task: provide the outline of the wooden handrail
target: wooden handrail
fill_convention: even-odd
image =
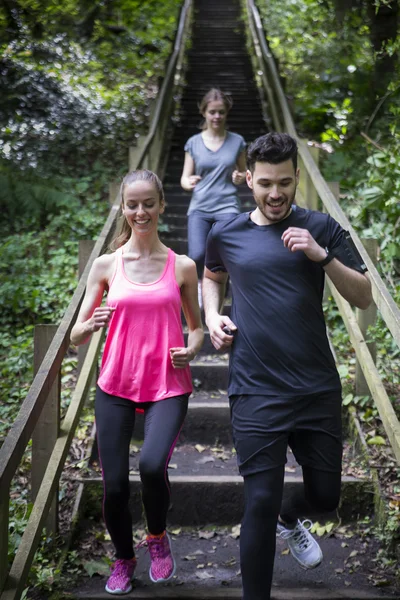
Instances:
[[[396,343],[400,346],[400,311],[390,294],[386,286],[357,234],[349,222],[326,181],[321,174],[306,143],[298,137],[295,126],[286,97],[283,90],[274,58],[267,45],[260,16],[253,0],[247,0],[248,15],[250,23],[250,30],[255,37],[254,44],[261,50],[263,70],[267,68],[269,77],[263,73],[274,93],[269,92],[270,101],[274,107],[273,115],[276,131],[281,131],[277,108],[280,107],[285,131],[294,137],[298,143],[299,155],[306,171],[325,208],[341,225],[345,229],[349,231],[356,246],[368,270],[371,282],[373,299]],[[373,360],[350,305],[342,299],[338,293],[330,286],[345,324],[358,356],[361,357],[360,365],[380,415],[384,427],[397,459],[400,465],[400,424],[375,367]]]

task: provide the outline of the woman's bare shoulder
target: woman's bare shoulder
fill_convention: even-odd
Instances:
[[[176,263],[177,267],[183,270],[190,270],[194,268],[196,268],[195,262],[190,258],[186,255],[184,255],[176,254]]]
[[[111,276],[114,271],[116,259],[116,253],[114,252],[109,254],[103,254],[95,259],[91,271],[95,277],[103,279],[107,279]]]

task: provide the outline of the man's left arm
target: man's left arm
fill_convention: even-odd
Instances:
[[[364,310],[368,308],[372,301],[371,283],[367,274],[359,272],[346,266],[335,258],[324,267],[326,273],[341,295],[351,304],[359,308]]]
[[[349,267],[344,264],[340,260],[329,254],[326,249],[319,245],[307,229],[293,227],[289,227],[282,235],[282,239],[285,246],[292,252],[303,251],[310,260],[317,263],[323,268],[341,295],[351,304],[361,309],[366,310],[372,301],[371,284],[368,275],[364,272],[360,272],[354,268]],[[340,256],[339,251],[336,255]]]

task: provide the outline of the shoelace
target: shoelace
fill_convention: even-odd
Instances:
[[[298,524],[296,526],[292,531],[287,529],[279,534],[282,539],[288,539],[293,537],[295,539],[296,543],[300,550],[306,550],[309,546],[308,532],[311,528],[313,524],[310,520],[306,519]]]

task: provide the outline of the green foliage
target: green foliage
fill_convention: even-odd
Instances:
[[[357,7],[352,8],[346,12],[342,25],[339,29],[334,3],[317,0],[284,0],[278,3],[258,2],[270,46],[278,62],[279,70],[287,92],[292,102],[294,115],[301,131],[313,135],[323,135],[323,141],[334,139],[340,141],[349,134],[349,115],[357,113],[370,95],[370,78],[374,63],[364,11]]]
[[[127,147],[145,127],[149,113],[149,102],[157,93],[159,78],[163,76],[165,62],[171,51],[181,0],[168,0],[164,2],[129,0],[91,4],[83,0],[73,0],[63,3],[14,0],[14,9],[8,12],[6,4],[0,5],[0,33],[4,34],[0,43],[0,86],[8,92],[1,95],[0,106],[0,157],[25,169],[35,168],[46,174],[59,175],[61,163],[63,174],[76,175],[76,168],[90,170],[97,160],[110,167],[126,160]]]

